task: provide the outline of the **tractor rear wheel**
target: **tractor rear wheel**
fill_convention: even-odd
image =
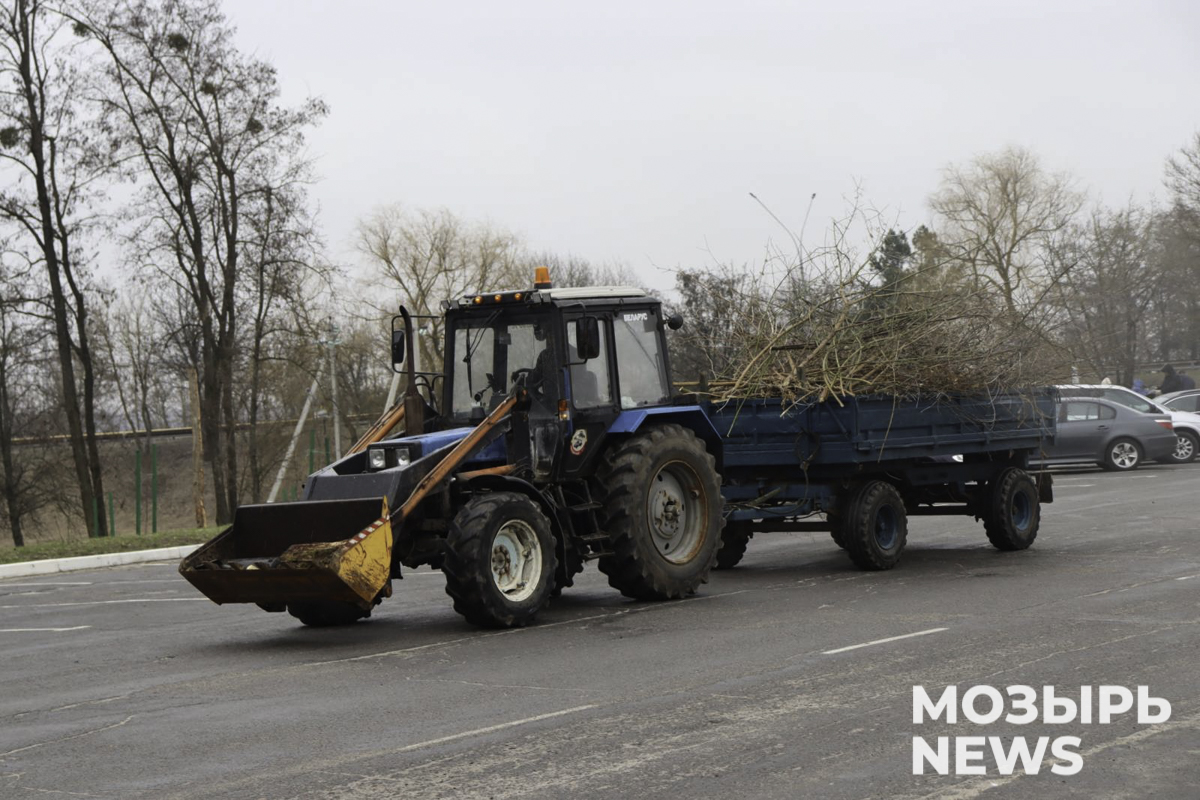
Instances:
[[[605,494],[603,502],[603,526],[609,537],[611,554],[600,558],[599,569],[607,575],[611,586],[634,599],[677,599],[694,592],[708,577],[720,546],[723,522],[719,477],[714,458],[692,431],[674,423],[655,427],[624,440],[607,452],[596,477]]]
[[[480,627],[501,628],[522,627],[531,622],[549,599],[554,586],[557,563],[555,542],[550,522],[537,504],[526,495],[510,492],[493,492],[473,496],[461,508],[449,525],[442,569],[446,577],[446,591],[453,599],[454,608],[471,623]]]

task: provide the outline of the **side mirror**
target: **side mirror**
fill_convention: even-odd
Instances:
[[[405,359],[406,352],[405,331],[393,328],[391,342],[391,357],[393,365],[403,364]]]
[[[585,361],[599,356],[601,342],[599,324],[597,317],[587,316],[575,320],[575,339],[579,358]]]
[[[684,324],[684,319],[680,314],[676,313],[668,317],[666,321],[667,326],[672,330],[678,330],[682,328]]]

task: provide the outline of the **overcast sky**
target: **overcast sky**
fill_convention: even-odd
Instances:
[[[926,203],[944,165],[1013,144],[1031,147],[1049,168],[1070,171],[1093,198],[1109,204],[1163,200],[1162,161],[1200,129],[1200,2],[1153,2],[731,2],[350,2],[282,0],[226,0],[243,47],[276,64],[287,98],[320,95],[332,112],[309,141],[322,180],[314,189],[331,255],[344,263],[359,261],[352,248],[354,221],[381,203],[448,208],[470,219],[487,220],[521,234],[531,247],[630,265],[651,287],[670,288],[672,268],[760,260],[766,242],[787,237],[747,194],[753,192],[798,231],[813,192],[817,195],[804,239],[811,246],[860,183],[866,200],[908,230],[929,219]]]

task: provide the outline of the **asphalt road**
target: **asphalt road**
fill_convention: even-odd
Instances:
[[[288,616],[210,604],[163,564],[0,582],[0,798],[314,798],[648,796],[834,798],[1200,797],[1200,557],[1197,553],[1200,465],[1146,467],[1126,476],[1090,471],[1057,474],[1057,502],[1045,508],[1041,535],[1032,550],[1008,555],[991,549],[978,522],[953,518],[914,518],[901,566],[887,573],[859,573],[823,534],[778,534],[756,537],[741,568],[715,575],[693,600],[654,604],[625,601],[592,569],[530,629],[480,633],[453,614],[439,573],[413,572],[368,622],[342,629],[305,629]],[[1145,685],[1174,706],[1169,722],[1145,726],[1129,713],[1106,725],[913,724],[912,685],[938,693],[947,686],[1055,685],[1058,694],[1078,698],[1081,685]],[[1079,736],[1084,769],[1072,777],[1051,774],[1049,756],[1037,775],[1000,776],[989,758],[986,775],[912,775],[913,736]]]

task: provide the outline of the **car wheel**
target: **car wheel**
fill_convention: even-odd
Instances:
[[[1189,463],[1195,460],[1200,449],[1200,437],[1190,431],[1177,431],[1177,447],[1171,456],[1165,460],[1170,463],[1183,464]]]
[[[1137,442],[1131,439],[1122,438],[1113,441],[1107,446],[1102,466],[1108,470],[1117,471],[1129,471],[1137,468],[1141,460],[1141,449]]]

